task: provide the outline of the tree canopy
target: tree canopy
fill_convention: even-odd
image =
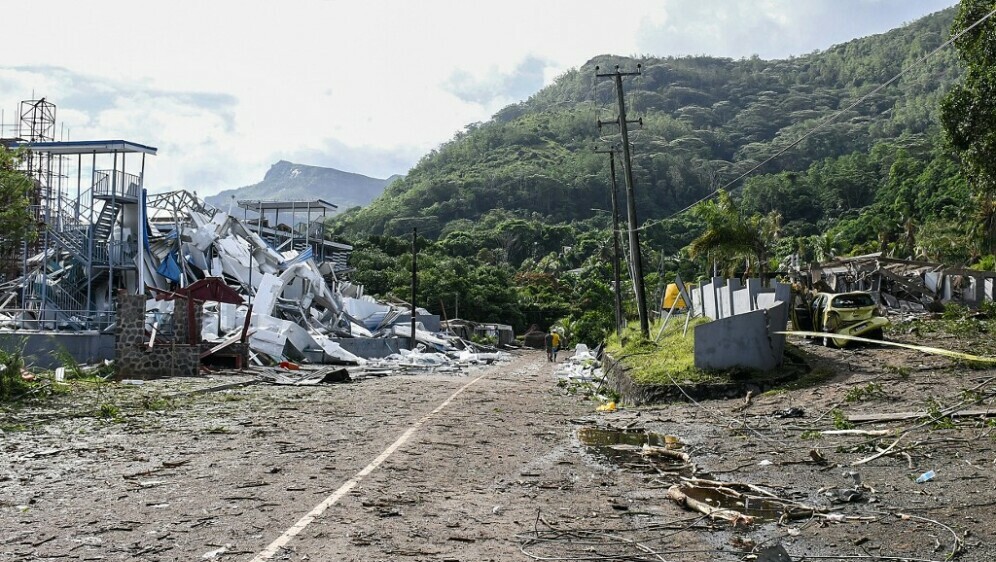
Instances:
[[[641,75],[623,79],[629,118],[641,117],[643,126],[631,134],[636,202],[643,229],[641,236],[649,299],[659,301],[664,285],[678,272],[686,281],[709,273],[715,260],[736,275],[775,271],[781,264],[875,251],[971,266],[992,252],[992,223],[979,222],[980,213],[996,216],[996,207],[980,205],[977,170],[995,165],[996,157],[961,166],[952,144],[943,142],[940,102],[949,91],[957,104],[960,131],[992,123],[994,95],[979,101],[958,92],[975,87],[954,49],[943,49],[923,63],[915,63],[944,43],[954,20],[971,23],[983,1],[973,0],[880,35],[854,40],[822,51],[782,60],[730,59],[707,57],[630,58],[602,55],[566,73],[527,100],[502,109],[488,122],[472,124],[429,154],[370,206],[345,213],[334,220],[335,236],[356,243],[357,278],[377,294],[406,293],[405,255],[396,249],[415,216],[425,243],[426,307],[441,314],[459,300],[460,316],[471,320],[508,320],[520,331],[536,322],[542,329],[557,321],[593,345],[613,326],[611,268],[610,178],[606,159],[592,149],[619,138],[599,131],[596,122],[616,117],[614,84],[596,77],[594,67],[644,68]],[[966,37],[958,44],[974,45],[990,55],[996,40]],[[845,112],[841,112],[908,67],[902,77]],[[726,192],[690,213],[678,212],[722,189]],[[733,180],[771,158],[744,181]],[[981,155],[994,145],[971,147]],[[622,291],[631,292],[632,282],[623,282]]]
[[[0,146],[0,256],[9,256],[20,250],[22,243],[36,239],[36,224],[30,208],[30,198],[34,185],[31,179],[20,170],[21,154]]]
[[[965,176],[972,186],[977,208],[976,217],[988,239],[988,252],[996,250],[996,19],[991,12],[996,11],[992,3],[984,0],[962,0],[952,29],[953,33],[965,32],[955,41],[966,70],[964,81],[953,88],[942,102],[942,121],[949,140],[959,152]]]

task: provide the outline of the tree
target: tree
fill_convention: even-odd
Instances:
[[[952,28],[952,34],[957,34],[983,18],[988,18],[956,40],[957,49],[966,69],[964,81],[954,87],[944,99],[941,106],[942,122],[950,142],[961,154],[964,173],[973,188],[973,195],[980,213],[978,218],[985,227],[984,235],[990,253],[996,248],[996,217],[991,211],[996,205],[996,18],[989,17],[994,4],[989,0],[962,0]]]
[[[37,236],[36,227],[30,208],[30,198],[34,185],[30,177],[18,169],[23,153],[10,150],[0,145],[0,256],[10,256],[19,250],[23,242],[35,240]]]
[[[694,258],[710,254],[714,259],[728,262],[741,259],[747,261],[746,274],[766,276],[771,247],[777,238],[780,227],[781,215],[775,210],[764,216],[756,213],[746,218],[739,212],[729,194],[721,189],[715,201],[709,201],[695,208],[693,212],[705,225],[705,231],[688,245],[689,254]],[[751,265],[752,260],[758,269],[752,270]]]

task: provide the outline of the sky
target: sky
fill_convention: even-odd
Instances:
[[[19,101],[44,97],[57,105],[57,140],[124,139],[158,148],[158,155],[146,161],[145,182],[151,193],[185,188],[202,196],[260,181],[269,167],[279,160],[334,168],[380,178],[406,173],[424,155],[470,124],[488,120],[498,109],[526,99],[565,72],[601,54],[670,56],[693,55],[776,58],[805,54],[856,38],[889,30],[955,4],[955,0],[629,0],[613,4],[583,0],[267,0],[173,0],[166,2],[47,0],[43,3],[19,2],[4,6],[0,61],[0,102],[4,126],[0,136],[11,136]]]

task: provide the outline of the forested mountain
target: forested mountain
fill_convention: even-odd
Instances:
[[[358,275],[375,293],[404,288],[404,274],[392,272],[391,263],[402,267],[406,245],[396,238],[416,227],[425,240],[430,271],[435,260],[447,264],[427,296],[429,309],[463,289],[447,279],[446,271],[485,272],[515,290],[485,295],[490,310],[464,310],[484,316],[503,311],[508,321],[542,323],[562,316],[586,326],[583,316],[597,313],[604,326],[608,297],[609,215],[599,211],[610,208],[608,156],[593,151],[620,141],[616,125],[596,125],[617,118],[613,80],[596,77],[596,68],[643,72],[623,80],[628,119],[642,119],[642,127],[632,131],[633,173],[646,262],[659,272],[648,276],[648,289],[680,269],[687,278],[703,274],[707,260],[735,265],[744,261],[722,251],[696,252],[689,244],[725,212],[750,220],[764,236],[757,255],[769,272],[790,254],[801,260],[872,250],[966,263],[979,258],[981,246],[970,228],[969,192],[954,155],[943,140],[939,119],[941,98],[964,75],[956,51],[950,47],[916,63],[947,40],[957,8],[950,8],[887,33],[859,39],[818,52],[784,60],[599,56],[568,72],[524,102],[503,108],[489,122],[473,124],[431,153],[368,207],[337,216],[336,231],[357,244]],[[721,209],[714,202],[679,214],[683,209],[722,188],[734,192]],[[796,142],[797,144],[743,179],[739,177]],[[565,273],[580,268],[583,274],[573,277]],[[906,68],[902,77],[878,89]]]
[[[226,209],[234,196],[236,200],[247,199],[274,200],[303,200],[320,198],[336,205],[341,209],[367,205],[383,192],[384,187],[399,176],[383,179],[373,178],[359,174],[341,171],[336,169],[298,164],[285,161],[280,161],[271,166],[261,182],[239,188],[227,190],[206,198],[207,203]]]
[[[393,223],[394,217],[435,217],[423,223],[429,236],[441,234],[452,220],[477,219],[498,207],[527,218],[537,214],[552,224],[592,217],[592,208],[608,208],[607,157],[592,152],[600,137],[597,120],[612,120],[616,113],[613,81],[596,78],[595,66],[633,70],[642,63],[642,76],[624,80],[629,118],[643,118],[643,128],[634,132],[634,176],[641,219],[663,217],[714,190],[797,138],[822,119],[847,106],[937,46],[947,37],[954,11],[948,9],[886,34],[856,40],[821,52],[786,60],[736,60],[701,57],[632,59],[602,55],[567,73],[525,102],[502,109],[490,122],[472,124],[455,138],[424,157],[403,182],[396,183],[374,204],[349,218],[350,233],[397,233],[406,228]],[[903,139],[898,142],[914,145],[937,126],[937,101],[961,73],[954,50],[949,48],[858,106],[769,165],[763,171],[801,171],[825,158],[867,151],[878,141]],[[609,140],[617,140],[614,126],[605,126],[600,134]]]

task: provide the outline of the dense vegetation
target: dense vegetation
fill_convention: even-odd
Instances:
[[[559,319],[576,338],[594,344],[612,327],[611,246],[610,200],[607,156],[592,150],[619,138],[614,124],[598,129],[597,122],[616,118],[613,82],[596,77],[595,66],[630,70],[641,64],[642,75],[624,80],[629,118],[642,118],[643,127],[632,133],[634,174],[650,296],[678,270],[686,278],[698,277],[712,265],[738,273],[776,270],[782,263],[873,251],[964,264],[977,263],[989,250],[985,231],[975,227],[979,206],[940,125],[940,102],[964,74],[955,49],[947,48],[914,66],[947,39],[957,10],[951,8],[885,34],[860,39],[819,52],[785,60],[600,56],[566,74],[525,102],[504,108],[486,123],[475,123],[423,158],[404,180],[393,183],[370,207],[350,210],[335,221],[336,233],[355,244],[356,279],[376,294],[407,293],[410,241],[404,238],[416,226],[420,235],[423,305],[437,313],[459,296],[460,317],[511,322],[519,332],[533,322],[545,326]],[[685,213],[687,206],[718,193],[722,195]],[[911,67],[898,81],[876,89],[902,70]]]
[[[21,169],[22,161],[25,156],[24,151],[12,151],[0,144],[0,280],[4,281],[17,275],[20,265],[20,252],[24,241],[31,242],[37,239],[37,227],[32,207],[31,195],[34,187],[32,181]]]

